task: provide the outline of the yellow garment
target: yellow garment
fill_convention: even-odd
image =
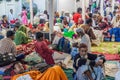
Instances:
[[[36,80],[36,76],[39,74],[42,74],[38,71],[31,71],[21,74],[16,75],[11,78],[11,80],[17,80],[17,78],[20,78],[18,77],[23,76],[29,74],[32,79],[35,80]]]
[[[49,32],[49,28],[48,25],[49,23],[47,21],[44,27],[43,31],[48,32]]]
[[[17,80],[17,78],[20,78],[18,77],[23,76],[29,74],[32,79],[35,80],[68,80],[64,72],[61,68],[60,66],[54,66],[50,68],[49,69],[42,73],[41,73],[38,71],[31,71],[21,74],[20,74],[13,76],[11,80]]]
[[[56,66],[50,68],[42,74],[40,74],[38,75],[36,80],[68,80],[65,74],[61,68],[62,67]]]

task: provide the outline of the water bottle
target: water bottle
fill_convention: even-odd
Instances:
[[[115,40],[115,35],[113,33],[112,38],[112,42],[116,41]]]

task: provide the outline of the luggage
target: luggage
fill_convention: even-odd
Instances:
[[[111,28],[113,29],[109,30],[109,32],[111,36],[114,35],[115,35],[115,40],[116,42],[120,42],[120,28],[116,27],[117,28]]]
[[[16,58],[14,54],[10,53],[6,53],[4,54],[0,54],[1,58],[0,56],[0,67],[2,67],[10,64],[15,61],[16,61]]]
[[[63,52],[68,53],[72,52],[71,51],[70,41],[68,40],[64,37],[62,37],[59,41],[58,45],[58,49]]]

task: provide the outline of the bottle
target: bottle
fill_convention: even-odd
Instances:
[[[112,38],[112,42],[116,41],[115,40],[115,35],[113,33]]]

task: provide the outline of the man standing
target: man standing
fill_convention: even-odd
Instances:
[[[7,38],[2,39],[0,42],[0,54],[11,53],[16,54],[16,47],[14,41],[13,43],[14,37],[14,33],[15,35],[14,31],[9,30],[8,32],[7,30],[6,37]]]
[[[73,20],[76,25],[78,24],[78,20],[81,18],[82,18],[81,12],[82,14],[82,8],[78,8],[77,11],[78,12],[73,15]]]
[[[10,12],[8,16],[9,24],[13,19],[14,21],[14,18],[13,9],[10,9]]]

